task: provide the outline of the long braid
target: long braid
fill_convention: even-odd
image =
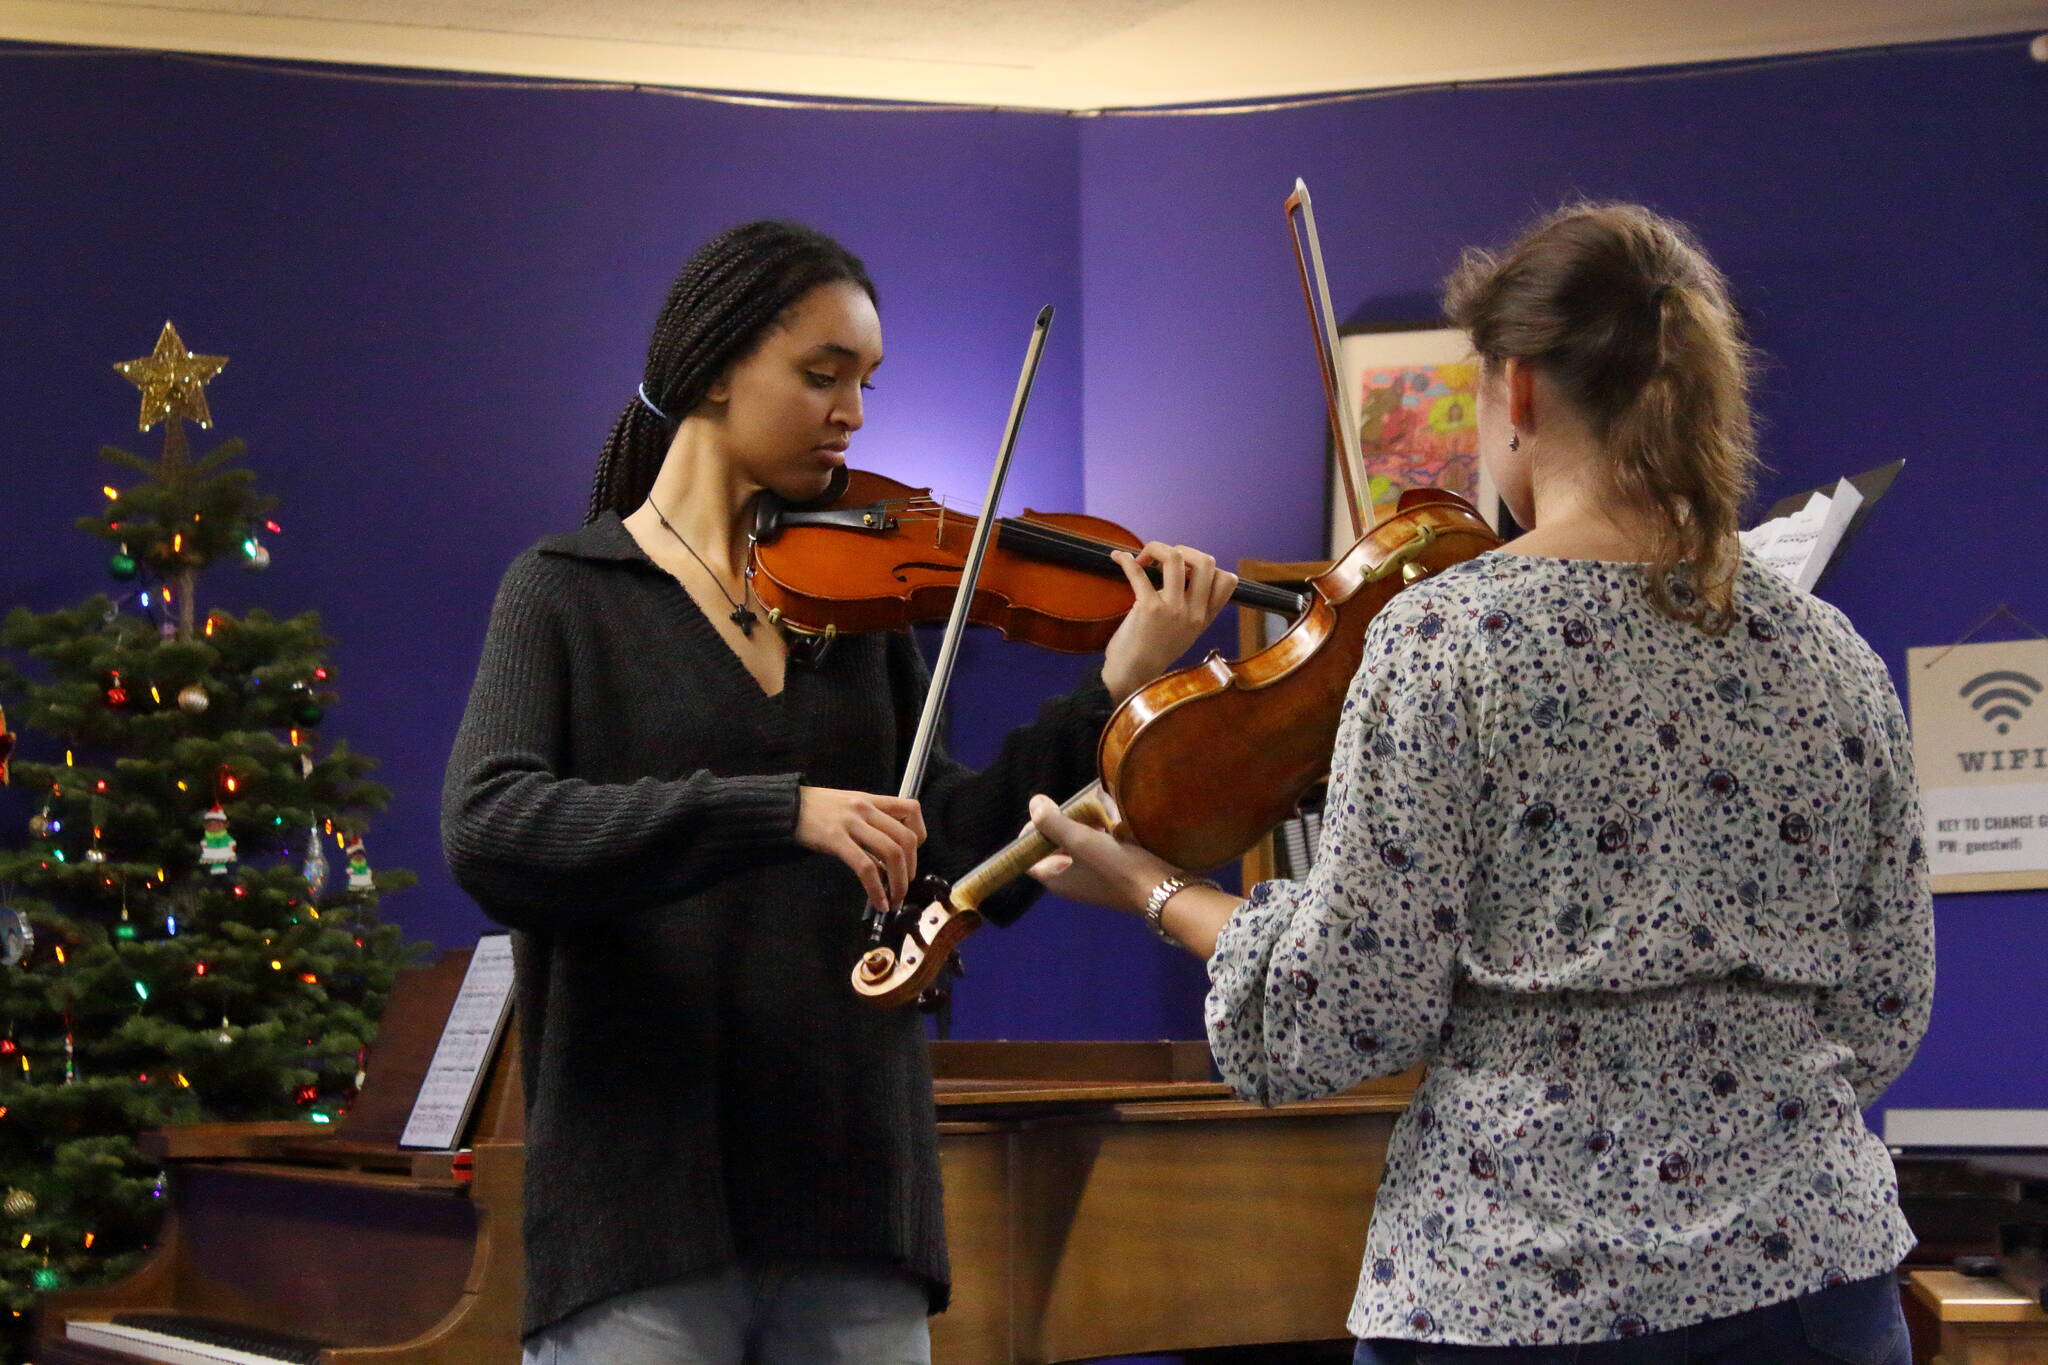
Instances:
[[[831,238],[795,223],[762,219],[730,229],[705,244],[687,262],[669,290],[649,344],[642,383],[653,404],[677,423],[697,408],[718,378],[752,351],[782,315],[815,287],[845,281],[859,285],[872,300],[877,293],[860,260]],[[675,430],[635,395],[617,419],[598,458],[586,520],[594,520],[608,510],[625,516],[644,502],[665,458]]]

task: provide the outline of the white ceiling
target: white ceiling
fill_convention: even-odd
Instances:
[[[0,38],[792,94],[1064,109],[1243,100],[1307,93],[1621,68],[1971,36],[2048,27],[2043,0],[1334,0],[672,0],[0,0]]]

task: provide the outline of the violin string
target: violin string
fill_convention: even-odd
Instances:
[[[1055,545],[1106,555],[1115,551],[1135,552],[1128,546],[1055,527],[1049,527],[1021,518],[999,520],[998,528],[1006,542],[1016,547]],[[944,515],[913,515],[899,516],[899,523],[921,525],[944,520]]]
[[[1038,536],[1092,549],[1128,551],[1129,547],[1097,537],[1059,527],[1047,526],[1024,517],[999,519],[998,525],[1001,530],[1014,533],[1021,529],[1026,536]],[[943,519],[949,515],[964,518],[964,514],[953,512],[941,501],[929,499],[895,499],[882,501],[879,506],[890,509],[908,509],[897,518],[902,521],[923,522]]]
[[[1036,522],[1026,517],[999,519],[998,527],[1012,548],[1023,550],[1057,548],[1097,554],[1106,560],[1110,553],[1119,550],[1132,552],[1128,546],[1064,528]],[[949,515],[960,517],[960,513],[950,511],[944,500],[927,497],[880,499],[872,506],[896,513],[898,522],[920,525],[943,521]]]

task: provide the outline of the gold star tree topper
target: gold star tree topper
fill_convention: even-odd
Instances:
[[[170,321],[166,321],[151,355],[117,363],[113,367],[141,391],[141,406],[137,430],[148,431],[160,421],[183,419],[195,421],[203,428],[211,428],[211,419],[204,386],[219,373],[230,358],[221,356],[190,354]]]

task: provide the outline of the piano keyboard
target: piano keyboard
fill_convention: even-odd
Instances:
[[[65,1335],[72,1340],[166,1365],[315,1365],[327,1344],[234,1323],[172,1314],[122,1313],[107,1321],[69,1321]]]

